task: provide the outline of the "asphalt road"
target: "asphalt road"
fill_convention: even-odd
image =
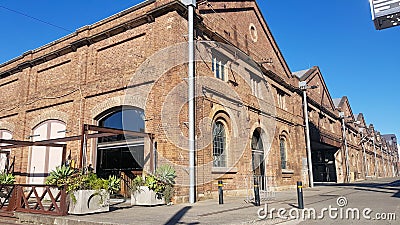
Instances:
[[[332,189],[332,191],[324,192],[314,197],[306,197],[305,200],[308,210],[304,211],[304,216],[300,213],[300,220],[292,220],[281,224],[299,224],[303,225],[310,224],[322,224],[326,225],[331,224],[400,224],[400,179],[384,179],[344,185],[336,185],[329,187],[316,187],[322,189]],[[313,212],[312,209],[315,209],[316,217],[310,216]],[[291,213],[296,217],[298,215]]]

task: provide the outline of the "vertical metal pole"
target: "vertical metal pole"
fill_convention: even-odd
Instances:
[[[194,9],[196,3],[192,1],[192,4],[188,5],[188,48],[189,53],[188,72],[188,81],[189,89],[188,87],[189,109],[189,177],[190,175],[189,182],[190,182],[189,187],[189,203],[195,203],[195,104],[194,100],[195,90],[194,82],[195,77],[194,64]]]
[[[348,182],[349,184],[350,180],[349,177],[350,173],[349,162],[348,157],[349,159],[348,154],[347,141],[346,134],[345,119],[343,115],[342,121],[342,125],[343,139],[345,151],[345,156],[346,172],[346,182]]]
[[[364,166],[365,172],[364,170],[365,178],[368,176],[368,173],[367,160],[365,147],[363,141],[361,144],[363,150],[364,158]]]
[[[260,197],[259,186],[259,182],[257,177],[254,177],[254,190],[255,202],[255,206],[260,206]]]
[[[309,179],[309,185],[312,189],[314,187],[313,176],[311,152],[310,136],[309,131],[309,127],[308,110],[306,89],[304,89],[303,92],[304,113],[305,126],[306,138],[307,156],[308,171]]]
[[[375,145],[375,137],[372,138],[373,143],[374,153],[374,175],[376,178],[377,174],[377,161],[376,159],[377,155]]]
[[[382,146],[382,143],[380,147],[380,148],[382,156],[382,161],[383,173],[383,177],[386,177],[386,168],[385,163],[384,154]]]

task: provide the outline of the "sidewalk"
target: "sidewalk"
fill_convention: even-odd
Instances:
[[[168,206],[145,207],[135,206],[130,206],[129,202],[115,203],[111,205],[110,212],[79,216],[70,215],[63,217],[56,217],[19,213],[16,215],[22,223],[47,224],[54,224],[73,225],[77,224],[100,225],[109,225],[113,224],[117,225],[128,224],[277,224],[289,221],[277,220],[260,220],[257,215],[257,210],[264,206],[266,202],[261,202],[261,207],[246,202],[246,197],[225,197],[223,206],[218,204],[218,199],[200,201],[194,204],[183,204]],[[324,185],[309,189],[304,189],[304,201],[306,207],[311,207],[329,204],[336,201],[337,197],[355,192],[354,188],[335,185]],[[290,209],[297,206],[297,195],[296,190],[277,192],[274,200],[268,200],[268,208],[283,208]],[[372,183],[375,181],[365,181],[364,182]]]

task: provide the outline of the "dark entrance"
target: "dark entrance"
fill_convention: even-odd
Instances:
[[[264,154],[263,143],[261,137],[261,135],[259,129],[256,129],[253,134],[251,146],[252,148],[252,165],[254,180],[258,182],[261,191],[262,190],[266,190],[266,188],[267,182],[266,184],[265,167]]]
[[[129,187],[135,176],[142,173],[144,162],[144,138],[120,134],[113,136],[98,138],[96,173],[99,177],[106,178],[110,175],[116,175],[122,178],[121,193],[126,196],[129,195]],[[113,110],[104,116],[99,121],[99,126],[103,127],[141,132],[144,132],[144,115],[143,110],[135,108],[124,108],[120,107]]]
[[[311,146],[312,150],[312,156],[313,174],[314,182],[337,182],[336,169],[335,162],[335,158],[334,154],[338,151],[339,148],[324,144],[312,142]]]

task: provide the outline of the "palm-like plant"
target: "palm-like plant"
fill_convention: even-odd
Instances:
[[[156,175],[157,179],[166,184],[172,185],[175,184],[176,172],[174,168],[171,166],[166,164],[161,166],[156,170]]]
[[[63,165],[60,167],[56,167],[56,169],[50,172],[49,176],[46,178],[46,182],[44,182],[48,185],[56,185],[61,186],[67,184],[69,178],[73,175],[74,175],[75,171],[74,169],[68,166]]]

